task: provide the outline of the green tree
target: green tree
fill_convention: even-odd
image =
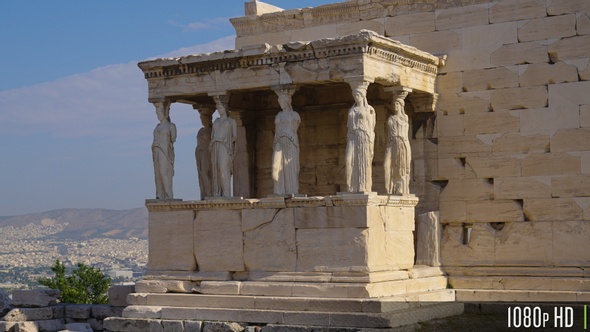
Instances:
[[[66,275],[66,267],[57,259],[55,265],[50,269],[55,273],[55,277],[51,278],[40,278],[38,281],[40,284],[60,291],[60,301],[66,303],[93,304],[108,303],[107,291],[111,284],[111,278],[107,276],[97,268],[91,267],[78,262],[76,269],[75,267],[71,275]]]

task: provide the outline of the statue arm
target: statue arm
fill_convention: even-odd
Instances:
[[[175,124],[171,123],[170,122],[171,126],[170,135],[171,143],[174,143],[176,141],[177,135],[177,130]]]

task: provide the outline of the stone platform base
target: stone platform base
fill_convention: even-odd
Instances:
[[[590,279],[582,277],[578,277],[516,276],[502,275],[504,276],[453,276],[449,277],[449,283],[453,289],[457,291],[457,301],[468,302],[581,302],[586,302],[590,301]]]
[[[162,279],[144,280],[136,284],[136,293],[128,294],[127,301],[129,306],[124,309],[122,318],[111,320],[108,330],[119,332],[141,331],[150,324],[181,324],[184,328],[169,331],[193,331],[185,327],[198,322],[235,322],[253,326],[275,326],[270,331],[284,331],[279,328],[289,326],[320,327],[328,331],[333,328],[379,329],[387,329],[414,324],[424,321],[461,314],[464,304],[456,303],[455,291],[447,288],[447,278],[440,268],[426,267],[416,267],[407,271],[393,271],[383,274],[368,274],[364,283],[357,275],[352,279],[340,279],[344,275],[304,274],[283,273],[272,276],[250,276],[260,280],[254,281],[217,280],[201,281]],[[319,277],[330,278],[330,282],[311,281]],[[163,329],[149,327],[148,331],[168,331]]]
[[[364,328],[385,329],[409,325],[428,320],[462,314],[463,304],[453,302],[455,298],[454,290],[445,289],[434,291],[376,299],[340,298],[325,298],[303,297],[299,298],[287,297],[210,295],[192,294],[135,294],[129,299],[149,303],[157,303],[161,305],[131,305],[124,310],[123,318],[113,318],[104,327],[111,331],[124,332],[151,330],[134,329],[129,326],[147,326],[155,321],[160,322],[174,321],[185,326],[197,321],[245,322],[253,326],[275,325],[277,332],[279,327],[296,326],[335,328]]]

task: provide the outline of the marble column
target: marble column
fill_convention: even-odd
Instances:
[[[215,111],[215,105],[211,104],[199,104],[192,107],[199,112],[201,122],[203,127],[198,132],[196,138],[197,143],[195,151],[196,166],[197,168],[200,193],[201,200],[213,196],[212,173],[212,163],[211,159],[210,146],[212,131],[212,116]]]
[[[248,133],[250,132],[251,122],[247,111],[239,109],[232,109],[230,113],[231,118],[235,121],[237,130],[236,135],[235,154],[233,170],[233,184],[234,196],[246,198],[251,198],[253,193],[252,182],[252,176],[251,172],[253,163],[250,144],[254,141],[248,138]]]
[[[387,134],[385,155],[384,162],[384,176],[386,191],[388,195],[406,195],[410,193],[409,187],[410,181],[411,157],[411,149],[409,139],[409,132],[410,128],[408,116],[405,111],[405,99],[412,90],[404,87],[391,87],[383,90],[392,93],[391,107],[389,107],[391,112],[387,120],[386,129]]]
[[[348,110],[347,129],[347,142],[345,155],[346,179],[346,192],[361,193],[368,193],[372,191],[372,162],[374,154],[376,115],[374,108],[368,103],[367,96],[367,90],[370,82],[362,78],[356,78],[346,80],[351,85],[353,97],[356,103]]]
[[[177,135],[176,126],[170,120],[169,114],[170,108],[170,102],[166,100],[153,103],[155,107],[159,123],[154,130],[153,137],[152,151],[156,190],[156,199],[173,199],[173,186],[174,164],[175,157],[174,150],[174,145]]]
[[[274,194],[281,195],[289,195],[298,194],[299,189],[300,153],[300,149],[297,131],[301,122],[299,114],[292,109],[292,97],[298,87],[290,84],[273,88],[278,97],[278,102],[281,108],[275,119],[275,133],[273,143],[272,168],[272,175]]]
[[[237,133],[236,121],[229,116],[229,96],[226,94],[215,94],[213,96],[219,116],[213,123],[210,147],[212,166],[212,184],[214,197],[232,197],[231,184],[231,178],[234,167],[235,145]]]

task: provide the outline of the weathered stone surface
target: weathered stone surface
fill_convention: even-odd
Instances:
[[[577,106],[563,105],[560,106],[551,106],[546,108],[523,110],[519,110],[520,118],[521,132],[525,133],[527,132],[544,131],[548,130],[551,136],[557,130],[565,128],[579,128],[579,114]],[[548,150],[549,145],[547,145],[546,153]]]
[[[416,34],[411,36],[409,43],[410,45],[427,52],[441,52],[451,50],[456,50],[461,49],[462,43],[462,36],[460,32],[453,30],[447,31],[440,31]]]
[[[367,263],[367,252],[368,230],[361,228],[335,228],[331,229],[297,229],[297,271],[338,271],[343,269],[358,268],[362,270],[366,270]]]
[[[409,231],[387,231],[385,234],[385,253],[389,255],[385,256],[387,264],[387,268],[392,269],[406,269],[411,268],[414,264],[415,251],[414,250],[414,239],[413,232]],[[373,264],[378,266],[382,264],[379,260],[380,257],[371,256],[375,259],[371,260]],[[374,253],[375,251],[370,252]]]
[[[162,318],[162,308],[159,306],[127,306],[123,311],[123,317],[126,318],[158,319]]]
[[[237,323],[219,322],[204,322],[203,327],[203,332],[240,332],[244,330],[244,326],[241,325]]]
[[[581,12],[586,12],[590,11],[590,5],[587,1],[573,0],[547,0],[547,15],[560,15]]]
[[[358,227],[362,228],[369,227],[370,223],[368,212],[368,208],[365,206],[341,206],[337,207],[320,207],[295,209],[295,228],[299,229],[304,228],[353,228]]]
[[[590,174],[590,152],[581,152],[581,173],[584,174]]]
[[[511,200],[496,200],[468,201],[466,203],[466,222],[496,222],[519,221],[524,221],[524,216],[521,205],[517,201]]]
[[[449,225],[443,228],[442,245],[442,261],[445,266],[467,266],[471,265],[484,266],[494,266],[494,248],[495,238],[493,232],[495,231],[486,223],[477,223],[472,226],[468,243],[464,244],[463,234],[465,229],[459,225]]]
[[[563,15],[533,19],[528,21],[518,29],[518,38],[520,42],[535,41],[540,40],[561,38],[575,36],[576,34],[575,26],[576,20],[575,15],[571,14],[572,15]]]
[[[580,248],[586,248],[588,241],[588,234],[590,230],[588,222],[582,221],[565,221],[552,223],[554,260],[555,264],[559,266],[584,266],[590,257],[590,255],[587,250],[580,250]]]
[[[295,233],[294,214],[293,209],[288,208],[279,210],[272,220],[255,228],[246,230],[243,237],[244,263],[248,271],[295,271],[297,258]]]
[[[447,137],[440,137],[438,141],[438,149],[439,147],[438,156],[440,158],[457,158],[476,155],[489,155],[491,152],[491,146],[485,143],[474,135],[465,135],[467,136]]]
[[[11,301],[8,295],[4,289],[0,289],[0,317],[3,317],[10,309],[10,303]]]
[[[487,134],[519,131],[520,123],[518,112],[508,111],[497,111],[499,112],[475,113],[471,113],[465,114],[464,119],[465,133],[466,135],[475,134]]]
[[[104,319],[104,329],[115,332],[142,332],[149,331],[150,324],[150,320],[141,319],[119,318],[111,318]]]
[[[21,307],[44,307],[56,302],[60,295],[59,290],[13,290],[12,296],[11,305]]]
[[[533,64],[520,66],[519,69],[521,73],[518,80],[521,86],[528,86],[543,85],[578,81],[578,71],[575,65],[569,65],[562,61],[560,61],[554,64],[544,63]]]
[[[42,308],[16,308],[11,310],[4,316],[3,320],[12,322],[25,321],[29,321],[49,319],[53,319],[53,310],[47,306]]]
[[[104,319],[108,317],[120,317],[123,309],[121,308],[114,307],[110,305],[93,305],[91,309],[91,316],[98,319]]]
[[[546,2],[542,0],[503,0],[490,6],[490,23],[494,23],[539,18],[547,16]]]
[[[437,132],[439,137],[444,136],[461,136],[465,133],[464,120],[464,115],[441,115],[437,117],[436,123],[437,127]]]
[[[462,180],[450,180],[448,184],[442,190],[440,196],[440,201],[473,200],[487,200],[493,198],[493,185],[485,179],[464,179]]]
[[[109,288],[108,292],[109,304],[112,306],[126,306],[127,304],[126,299],[127,295],[135,291],[135,285],[114,285]]]
[[[466,201],[455,201],[451,200],[449,201],[440,201],[439,203],[440,213],[440,217],[441,223],[461,223],[466,221]]]
[[[161,320],[151,320],[149,323],[149,332],[164,332],[164,331]]]
[[[156,270],[167,270],[194,271],[197,267],[193,253],[193,240],[194,238],[193,211],[175,211],[171,212],[149,212],[149,257],[148,268]]]
[[[509,67],[498,67],[486,69],[470,70],[463,72],[463,91],[471,91],[486,90],[519,87],[519,82],[518,71],[516,67],[511,68]]]
[[[561,84],[549,85],[549,105],[557,107],[568,108],[571,106],[573,108],[578,109],[579,105],[586,105],[590,104],[590,94],[586,93],[590,87],[590,81],[585,81],[583,82],[563,83]]]
[[[237,281],[202,281],[200,287],[201,293],[206,294],[218,294],[235,295],[239,295],[241,287],[241,282]]]
[[[491,91],[491,105],[494,111],[505,110],[520,109],[541,108],[546,106],[548,98],[547,93],[547,88],[544,86],[532,87],[510,88]]]
[[[573,175],[571,176],[560,176],[552,177],[551,186],[551,191],[552,197],[590,197],[590,176],[586,175]]]
[[[524,200],[524,205],[523,210],[527,220],[534,221],[562,221],[581,220],[583,217],[583,211],[573,198],[560,198],[538,199],[534,199],[530,199]]]
[[[581,162],[579,156],[571,155],[567,153],[546,153],[542,154],[528,154],[522,161],[522,176],[534,176],[557,175],[576,174],[580,173]]]
[[[69,331],[84,332],[94,332],[88,323],[68,323],[70,324],[65,324],[65,328]]]
[[[184,324],[185,332],[201,332],[202,327],[203,323],[200,321],[185,321]]]
[[[191,293],[199,285],[195,282],[183,280],[142,280],[135,283],[135,291],[139,293],[165,293],[169,292],[182,293]]]
[[[509,156],[493,156],[488,157],[466,157],[466,163],[473,171],[475,173],[476,177],[484,179],[500,177],[519,176],[521,175],[521,164],[520,159]]]
[[[219,210],[209,211],[205,210],[199,212],[195,221],[194,238],[194,252],[200,271],[244,271],[242,231],[240,212],[233,210]]]
[[[14,326],[14,331],[17,332],[38,332],[39,330],[38,324],[37,322],[33,322],[27,321],[29,322],[17,322]]]
[[[440,244],[442,233],[442,229],[439,220],[439,215],[438,211],[432,211],[427,213],[421,214],[416,217],[416,265],[441,266],[441,261]]]
[[[590,105],[580,105],[580,127],[583,128],[590,128]]]
[[[498,49],[504,45],[516,43],[518,41],[517,36],[517,32],[518,24],[515,22],[506,22],[508,23],[492,24],[487,24],[464,28],[461,29],[462,33],[462,49],[468,51],[480,51],[487,52],[488,54]],[[487,67],[480,67],[477,69],[489,68]]]
[[[496,50],[491,54],[491,64],[498,66],[505,66],[523,64],[543,63],[549,61],[548,50],[548,46],[541,43],[533,42],[527,42],[525,43],[516,43],[504,45]]]
[[[550,140],[548,131],[543,131],[539,132],[505,133],[498,137],[493,139],[492,148],[493,155],[506,154],[515,154],[538,153],[542,153],[549,152],[549,144]],[[522,115],[524,111],[521,111],[521,121],[523,121]]]
[[[494,199],[513,199],[536,198],[551,198],[551,178],[547,176],[543,177],[504,177],[494,178]]]
[[[491,91],[478,91],[474,92],[466,92],[445,94],[441,96],[438,102],[438,108],[442,111],[444,115],[450,115],[481,112],[488,112],[490,109],[490,97]]]
[[[569,38],[561,39],[552,43],[548,46],[548,50],[550,58],[554,62],[561,60],[584,58],[587,58],[590,51],[590,35],[585,35],[581,36],[577,36]]]
[[[458,7],[440,10],[435,10],[436,20],[435,19],[436,26],[436,30],[446,30],[488,24],[489,20],[488,13],[488,8],[485,6],[474,6]]]
[[[8,332],[10,331],[14,331],[17,323],[16,322],[12,322],[0,321],[0,331]]]
[[[435,32],[435,16],[434,12],[425,12],[423,13],[418,13],[406,15],[402,15],[391,17],[385,17],[384,22],[385,34],[389,36],[398,36],[410,34],[411,35],[427,32]]]
[[[65,313],[66,317],[76,319],[87,319],[91,317],[91,305],[77,304],[73,304],[69,305],[65,305]]]
[[[38,323],[39,331],[43,332],[48,331],[46,332],[60,331],[65,329],[64,321],[61,319],[52,319],[48,320],[40,320],[36,323]]]
[[[578,35],[585,35],[590,34],[590,16],[586,13],[577,13],[576,16],[576,31]]]
[[[536,223],[526,222],[524,223],[516,222],[504,224],[504,228],[496,231],[495,246],[494,254],[496,264],[500,265],[519,266],[544,265],[551,265],[553,261],[553,238],[551,228],[551,223],[540,222]]]
[[[558,130],[555,134],[551,139],[551,152],[587,151],[590,150],[590,128],[577,128],[575,129],[564,129]]]
[[[162,320],[161,323],[163,327],[163,331],[166,332],[184,332],[184,326],[183,321],[166,320]]]

